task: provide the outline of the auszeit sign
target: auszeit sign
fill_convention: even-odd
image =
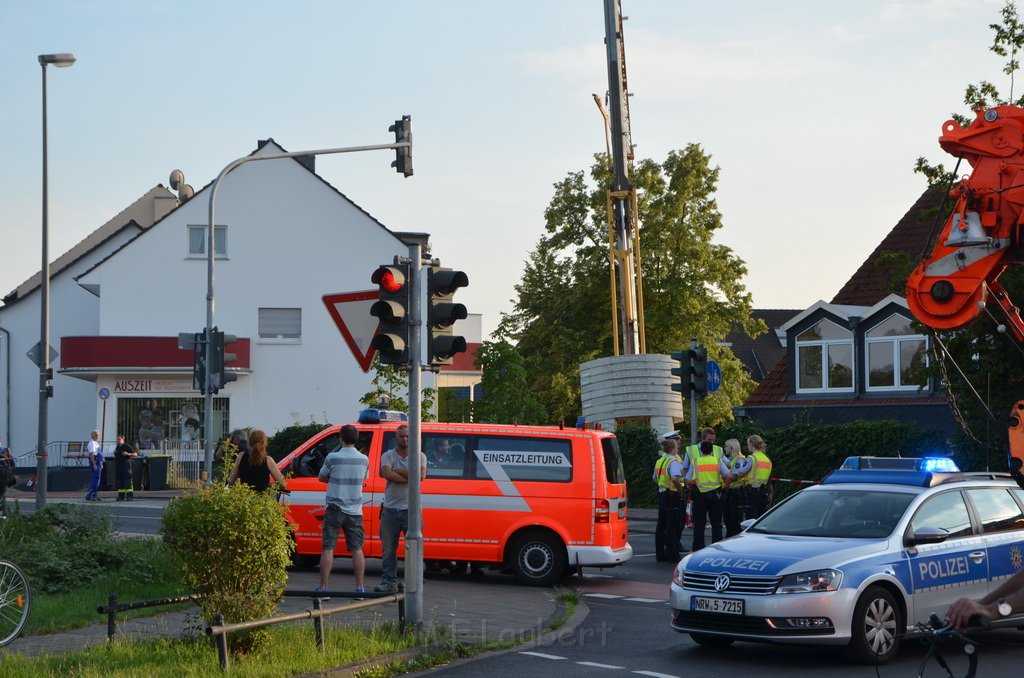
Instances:
[[[124,379],[115,381],[113,389],[114,393],[141,393],[190,392],[193,390],[191,381],[162,380],[150,379]]]

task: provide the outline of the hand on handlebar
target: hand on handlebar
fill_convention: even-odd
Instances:
[[[995,615],[995,611],[991,607],[983,605],[976,601],[966,598],[960,598],[952,604],[946,614],[946,616],[951,626],[958,630],[962,630],[967,627],[981,625],[976,618],[981,617],[987,620]]]

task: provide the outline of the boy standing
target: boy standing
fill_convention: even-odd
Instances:
[[[319,481],[328,483],[326,498],[327,503],[322,538],[323,549],[320,564],[320,583],[316,591],[328,591],[328,581],[333,565],[334,550],[338,540],[339,530],[344,532],[346,544],[351,554],[356,587],[355,593],[365,593],[364,582],[365,561],[362,548],[364,542],[362,488],[368,471],[368,458],[355,448],[359,435],[354,425],[344,425],[341,430],[342,448],[326,456],[319,474]]]

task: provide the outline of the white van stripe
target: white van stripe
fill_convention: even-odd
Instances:
[[[423,508],[458,510],[484,510],[508,512],[531,512],[529,504],[520,495],[512,496],[462,495],[450,494],[424,494],[421,499]],[[306,491],[294,491],[289,495],[284,495],[282,501],[296,507],[301,506],[324,508],[326,504],[326,492]],[[379,507],[380,495],[375,502],[369,493],[363,493],[363,506]]]

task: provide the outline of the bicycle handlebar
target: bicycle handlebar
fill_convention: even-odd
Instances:
[[[918,678],[922,676],[929,660],[934,655],[937,661],[951,676],[953,675],[943,657],[937,651],[936,646],[939,641],[944,640],[955,639],[962,643],[963,652],[968,656],[968,671],[963,678],[975,678],[978,659],[976,648],[973,642],[952,626],[948,620],[942,619],[936,614],[932,613],[927,624],[917,624],[918,628],[926,637],[930,637],[929,648],[919,667]],[[992,623],[989,617],[982,615],[973,615],[968,620],[968,624],[964,631],[987,629]]]

